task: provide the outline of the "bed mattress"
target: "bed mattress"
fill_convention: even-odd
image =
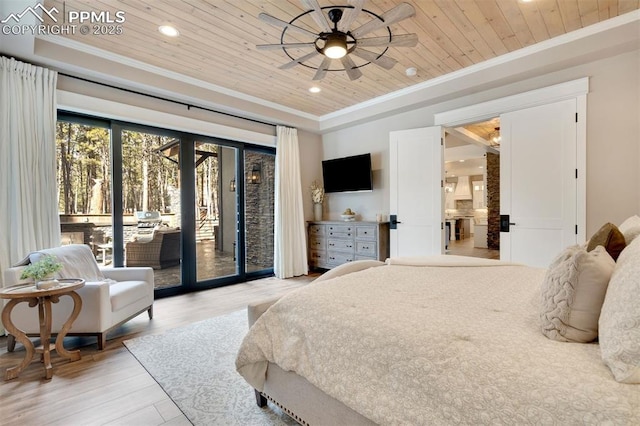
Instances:
[[[491,423],[510,424],[533,423],[558,424],[640,424],[640,386],[617,383],[602,361],[598,344],[581,344],[552,341],[541,334],[539,323],[539,288],[546,270],[494,262],[452,263],[448,260],[444,262],[409,263],[372,268],[310,285],[282,298],[258,319],[245,338],[237,358],[237,369],[254,388],[262,390],[269,361],[301,376],[325,393],[378,424],[486,424]]]

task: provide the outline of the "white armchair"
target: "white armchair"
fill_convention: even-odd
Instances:
[[[146,267],[112,268],[99,268],[90,248],[85,245],[69,245],[52,249],[42,250],[28,256],[33,260],[44,253],[53,255],[63,263],[63,268],[58,274],[60,278],[82,278],[86,281],[85,286],[76,291],[82,299],[82,309],[67,335],[74,336],[96,335],[99,350],[105,349],[107,332],[147,310],[150,320],[153,316],[154,286],[154,276],[152,268]],[[21,303],[13,309],[11,317],[14,324],[28,335],[39,336],[38,307],[31,308],[25,303]],[[73,309],[73,300],[69,297],[61,296],[59,302],[52,305],[52,334],[58,333]],[[3,287],[27,283],[29,280],[21,280],[20,276],[25,266],[15,266],[4,271]],[[15,338],[9,334],[7,346],[8,351],[13,351],[15,347]]]

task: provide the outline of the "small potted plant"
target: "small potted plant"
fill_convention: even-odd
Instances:
[[[58,285],[58,280],[53,279],[53,275],[62,268],[62,264],[56,260],[55,256],[49,255],[45,255],[39,260],[25,267],[22,272],[20,279],[26,279],[30,278],[34,280],[36,288],[41,289],[46,289],[54,287]]]

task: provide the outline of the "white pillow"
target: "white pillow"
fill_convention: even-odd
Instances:
[[[567,248],[552,262],[543,282],[541,290],[541,329],[543,334],[550,339],[565,342],[573,342],[586,343],[595,340],[598,336],[598,321],[609,281],[615,266],[615,262],[602,245],[588,252],[582,247],[576,245]]]
[[[634,215],[625,220],[618,228],[623,234],[625,238],[626,244],[629,245],[640,233],[640,216]]]
[[[604,362],[611,370],[616,381],[624,383],[640,383],[640,238],[637,238],[623,251],[619,257],[608,287],[599,322],[599,336],[601,353]]]

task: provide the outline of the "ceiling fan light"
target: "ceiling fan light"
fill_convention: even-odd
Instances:
[[[332,59],[338,59],[343,57],[347,54],[346,37],[340,34],[333,35],[333,34],[328,36],[327,41],[322,51],[324,55]]]

